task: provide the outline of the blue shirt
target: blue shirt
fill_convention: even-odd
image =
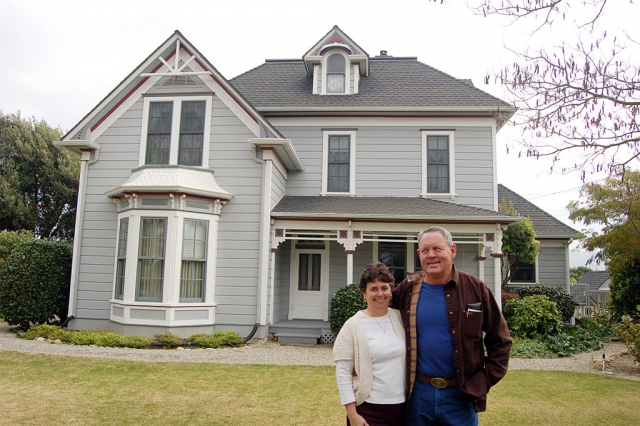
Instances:
[[[444,284],[438,285],[430,285],[423,281],[416,313],[417,339],[418,349],[417,372],[430,377],[455,378],[456,374],[453,362],[454,348],[451,336],[446,308],[444,292]]]

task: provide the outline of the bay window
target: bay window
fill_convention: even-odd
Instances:
[[[141,229],[139,249],[137,293],[136,300],[141,301],[148,301],[161,302],[163,292],[164,264],[167,218],[143,218]]]
[[[207,240],[207,221],[189,220],[185,219],[184,224],[182,254],[181,274],[180,281],[180,302],[200,302],[204,300],[204,280],[206,268]]]

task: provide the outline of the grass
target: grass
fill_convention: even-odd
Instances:
[[[344,425],[344,411],[339,402],[333,367],[315,367],[133,362],[128,361],[67,357],[0,351],[0,404],[2,425],[46,425],[50,424],[85,425],[169,424],[174,425],[204,424],[209,425]],[[636,408],[640,382],[584,373],[525,371],[512,371],[490,392],[487,412],[480,416],[482,426],[515,424],[523,425],[560,424],[564,426],[581,425],[619,425],[640,424],[640,413]]]

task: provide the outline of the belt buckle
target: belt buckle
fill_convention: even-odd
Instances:
[[[442,389],[447,387],[447,383],[445,379],[441,378],[432,378],[430,381],[430,382],[433,386],[437,388]]]

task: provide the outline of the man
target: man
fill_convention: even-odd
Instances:
[[[457,270],[453,264],[457,249],[449,232],[441,227],[434,226],[423,231],[418,236],[418,250],[422,271],[404,280],[393,292],[392,307],[400,310],[406,334],[407,351],[407,381],[409,389],[408,419],[410,425],[478,425],[478,412],[485,410],[487,393],[506,373],[511,345],[511,339],[504,317],[488,286],[478,278]]]

